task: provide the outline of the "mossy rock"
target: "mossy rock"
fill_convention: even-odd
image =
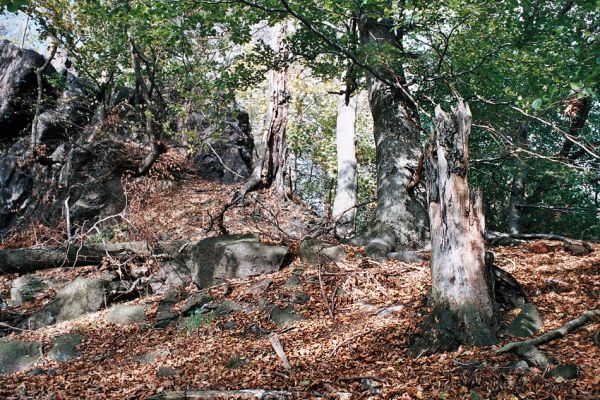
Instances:
[[[69,361],[79,356],[81,353],[77,350],[77,346],[81,344],[84,338],[81,334],[75,333],[70,333],[55,337],[53,340],[53,346],[49,353],[48,352],[48,357],[54,361],[63,362]]]
[[[527,303],[521,307],[520,312],[510,324],[506,328],[506,333],[514,337],[528,337],[534,334],[540,330],[543,324],[542,319],[536,307],[532,303]]]
[[[18,340],[11,341],[0,341],[0,374],[10,374],[22,371],[31,367],[37,362],[40,356],[41,344],[38,342],[30,342]]]

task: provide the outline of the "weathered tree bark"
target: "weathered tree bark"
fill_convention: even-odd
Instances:
[[[135,242],[116,243],[106,244],[89,244],[80,246],[75,243],[69,246],[37,247],[0,250],[0,274],[6,274],[17,273],[21,274],[35,272],[35,271],[65,266],[84,265],[96,265],[101,263],[104,257],[120,258],[133,255],[142,256],[161,254],[172,255],[185,243],[180,241],[174,242],[161,242],[152,247],[145,241]]]
[[[354,235],[355,229],[355,220],[357,211],[356,207],[357,203],[357,165],[355,143],[357,96],[352,96],[347,105],[345,97],[341,99],[338,109],[336,128],[337,173],[337,186],[332,215],[333,219],[336,223],[335,232],[338,237],[343,238],[348,238]]]
[[[525,186],[527,171],[525,162],[517,157],[515,159],[515,171],[512,182],[507,213],[508,231],[512,234],[521,234],[521,222],[522,210],[520,206],[525,202]],[[520,146],[526,148],[528,143],[526,126],[523,124],[519,129],[517,141],[518,139]]]
[[[367,247],[368,254],[377,258],[384,258],[396,247],[407,249],[423,248],[427,239],[428,220],[424,191],[417,188],[411,191],[407,190],[417,169],[420,150],[420,121],[416,106],[412,100],[398,90],[394,90],[371,75],[367,73],[367,84],[370,104],[374,125],[374,135],[376,150],[377,180],[377,205],[375,219],[374,238]],[[363,45],[377,45],[390,40],[391,34],[383,24],[368,20],[362,25],[361,34]],[[393,81],[399,79],[401,84],[406,84],[403,72],[389,78]],[[401,42],[401,38],[394,37],[394,41]],[[387,71],[381,73],[390,75]]]
[[[287,159],[287,149],[285,135],[288,121],[289,97],[287,86],[287,65],[285,61],[278,69],[273,69],[268,73],[269,89],[269,94],[266,126],[263,137],[262,154],[243,190],[241,198],[248,193],[259,188],[267,188],[274,185],[280,195],[287,198],[292,194],[286,192],[285,178],[286,174],[285,168]],[[273,46],[273,51],[285,54],[286,50],[283,44],[287,31],[285,22],[275,28],[276,34]],[[281,58],[285,58],[284,54]]]
[[[429,327],[421,341],[415,345],[417,350],[425,352],[444,351],[456,348],[459,344],[488,345],[496,342],[496,310],[490,287],[494,275],[485,262],[485,228],[481,194],[470,190],[468,182],[468,165],[469,159],[468,142],[471,126],[471,115],[468,105],[460,102],[455,110],[448,114],[438,106],[435,112],[435,133],[427,145],[426,166],[428,174],[427,185],[429,201],[432,250],[431,266],[432,286],[430,301],[433,311],[427,323]]]

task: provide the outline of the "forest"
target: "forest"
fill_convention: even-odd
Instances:
[[[0,399],[499,399],[600,399],[600,3],[596,0],[43,0],[0,0]]]

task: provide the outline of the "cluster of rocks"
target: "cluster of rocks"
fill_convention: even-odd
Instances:
[[[73,226],[121,211],[125,204],[122,182],[123,175],[137,165],[141,165],[145,157],[152,151],[154,138],[148,137],[141,126],[140,116],[133,105],[133,90],[126,87],[117,88],[103,99],[93,87],[74,73],[64,68],[59,72],[50,64],[43,73],[43,99],[42,110],[35,122],[36,127],[32,130],[37,102],[37,70],[45,64],[45,58],[36,52],[19,48],[5,40],[0,43],[0,237],[6,236],[16,228],[23,229],[39,220],[48,226],[54,226],[64,219],[64,202],[68,199],[70,219]],[[200,113],[192,112],[187,120],[175,125],[182,133],[180,139],[171,139],[177,147],[186,143],[184,132],[194,131],[200,139],[196,153],[192,155],[200,175],[221,182],[235,182],[246,178],[250,174],[253,148],[248,113],[233,106],[229,115],[212,118],[221,120],[218,134]],[[35,132],[35,153],[32,144],[32,132]]]

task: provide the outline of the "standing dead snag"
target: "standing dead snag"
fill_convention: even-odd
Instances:
[[[497,342],[495,308],[489,283],[491,279],[485,260],[485,228],[481,194],[470,190],[468,183],[468,164],[469,160],[468,141],[471,125],[471,113],[467,104],[461,102],[451,113],[446,113],[438,106],[435,112],[435,131],[426,148],[427,185],[429,201],[432,254],[431,264],[432,286],[430,301],[433,311],[427,323],[426,337],[421,338],[414,346],[413,352],[420,353],[451,350],[460,344],[487,345]]]

